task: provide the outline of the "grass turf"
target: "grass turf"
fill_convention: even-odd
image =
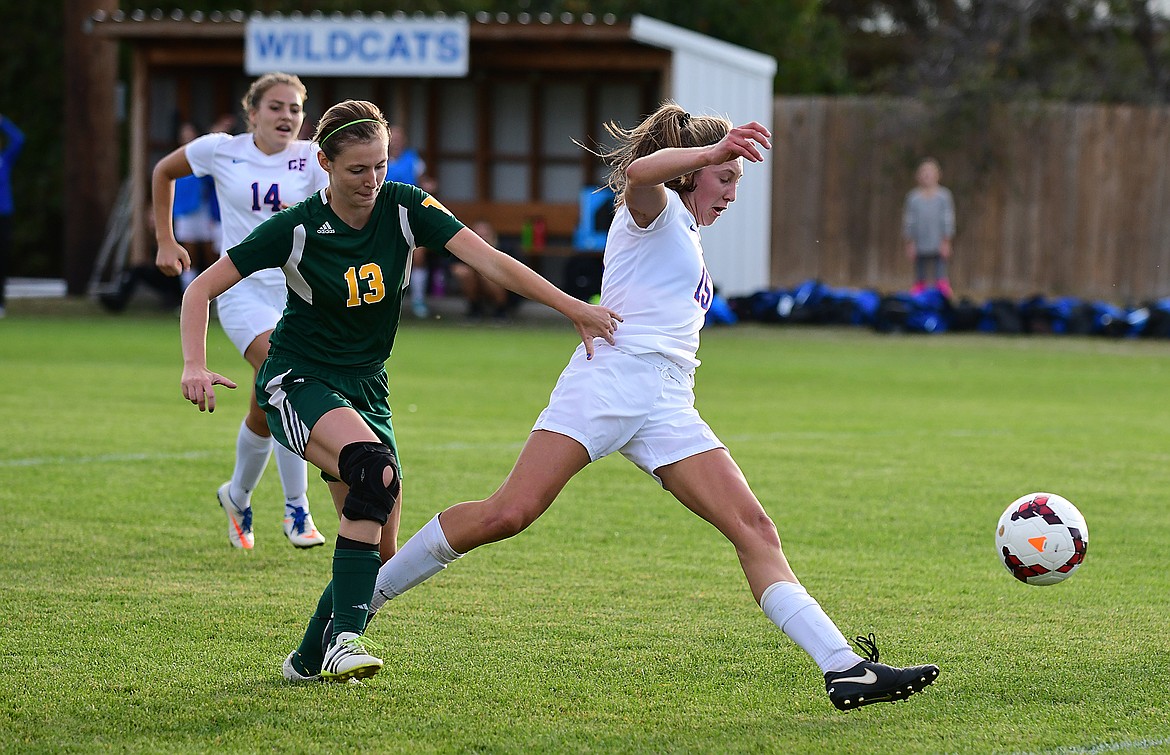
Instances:
[[[764,752],[1062,752],[1170,750],[1164,684],[1170,661],[1159,640],[1170,608],[1165,556],[1170,529],[1164,493],[1170,482],[1170,365],[1166,343],[1059,338],[887,337],[862,331],[741,327],[706,332],[698,381],[699,408],[736,457],[778,527],[796,572],[848,636],[875,631],[886,661],[899,665],[931,661],[944,669],[935,687],[909,701],[842,715],[829,705],[818,670],[755,607],[729,545],[621,457],[605,458],[574,479],[548,514],[510,542],[483,548],[389,606],[370,628],[388,666],[365,686],[287,686],[278,670],[329,575],[330,547],[297,552],[283,540],[278,479],[270,468],[255,496],[256,552],[230,550],[213,491],[230,473],[232,447],[247,395],[224,391],[216,414],[202,416],[179,396],[177,322],[166,316],[20,313],[0,322],[0,572],[5,575],[0,674],[0,750],[39,751]],[[569,327],[474,328],[405,323],[390,365],[392,400],[406,474],[402,540],[448,504],[489,494],[504,477],[574,344]],[[993,544],[994,523],[1011,499],[1036,489],[1062,493],[1081,508],[1091,529],[1087,563],[1068,583],[1044,588],[1020,585],[998,564]],[[246,366],[214,325],[209,340],[211,367],[247,384]],[[337,533],[324,485],[312,477],[310,492],[318,524],[328,537]]]

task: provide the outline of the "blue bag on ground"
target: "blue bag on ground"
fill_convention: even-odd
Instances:
[[[718,294],[714,294],[712,298],[711,304],[705,316],[705,325],[733,325],[739,322],[739,318],[727,300]]]
[[[888,296],[881,300],[874,321],[874,328],[881,332],[900,332],[939,333],[948,331],[952,306],[948,298],[936,289],[928,289],[918,293],[902,292]]]

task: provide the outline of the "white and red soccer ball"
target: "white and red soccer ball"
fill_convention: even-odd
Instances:
[[[1003,564],[1016,579],[1031,585],[1053,585],[1066,579],[1081,566],[1087,552],[1088,530],[1084,517],[1072,503],[1059,495],[1040,492],[1022,496],[1009,505],[999,520],[996,532],[996,546]]]

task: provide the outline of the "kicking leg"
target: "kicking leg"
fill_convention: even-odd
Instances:
[[[871,636],[866,642],[867,660],[855,653],[842,633],[796,578],[782,552],[776,530],[729,453],[723,448],[701,453],[655,471],[667,489],[688,508],[720,530],[735,547],[751,589],[766,616],[812,657],[824,674],[827,691],[834,705],[843,711],[876,702],[903,699],[937,679],[938,668],[934,665],[897,668],[878,663],[878,652]]]
[[[726,449],[719,448],[695,455],[656,470],[666,489],[689,509],[716,527],[734,546],[752,592],[767,616],[809,654],[823,671],[848,669],[861,660],[838,629],[800,584],[783,554],[775,526],[751,490],[743,474]]]

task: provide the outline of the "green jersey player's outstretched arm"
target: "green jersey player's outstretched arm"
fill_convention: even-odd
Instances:
[[[213,412],[215,408],[214,385],[222,385],[233,390],[237,384],[225,376],[207,370],[206,363],[206,339],[211,301],[240,281],[242,277],[230,257],[224,255],[189,285],[184,293],[180,315],[180,327],[184,365],[181,381],[183,397],[198,406],[199,410]]]

